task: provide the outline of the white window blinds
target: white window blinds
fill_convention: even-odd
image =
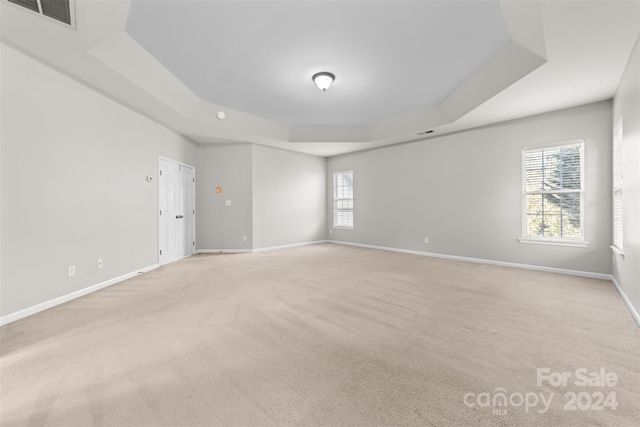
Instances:
[[[334,175],[334,218],[333,223],[334,227],[353,228],[353,171],[335,172]]]
[[[584,144],[582,140],[562,145],[543,147],[524,148],[522,153],[523,169],[523,237],[554,241],[561,241],[565,240],[578,241],[583,241],[583,156]]]
[[[623,195],[623,129],[622,118],[620,118],[614,130],[613,147],[613,245],[622,251],[623,248],[623,227],[622,225]]]

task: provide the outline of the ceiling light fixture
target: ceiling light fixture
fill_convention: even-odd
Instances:
[[[326,91],[335,79],[334,74],[327,72],[318,72],[311,78],[322,91]]]

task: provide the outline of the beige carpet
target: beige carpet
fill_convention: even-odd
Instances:
[[[251,426],[255,425],[352,426],[392,425],[640,426],[640,332],[610,282],[327,244],[254,254],[194,256],[1,328],[1,396],[0,423],[4,426],[162,426]],[[601,368],[618,376],[615,385],[591,388],[574,385],[576,368],[597,371]],[[573,373],[566,386],[536,385],[536,367]],[[592,409],[599,399],[615,392],[617,408]],[[582,393],[582,409],[566,410],[570,392]],[[493,406],[493,396],[503,391],[509,399],[505,406]],[[533,406],[533,395],[548,397],[554,393],[547,411],[541,400]],[[529,407],[517,404],[529,398]]]

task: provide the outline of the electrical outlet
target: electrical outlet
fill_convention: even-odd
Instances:
[[[231,206],[231,200],[226,200],[225,202],[226,206]]]
[[[68,269],[68,277],[72,277],[75,276],[76,271],[75,270],[75,266],[69,266]]]
[[[247,236],[243,236],[242,240],[244,241],[242,242],[246,242],[247,240]]]
[[[98,259],[97,262],[97,268],[99,269],[103,268],[103,259]]]
[[[429,243],[429,238],[427,237],[424,238],[424,243],[427,244]]]

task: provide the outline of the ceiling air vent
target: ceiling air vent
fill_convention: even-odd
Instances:
[[[428,130],[426,131],[418,132],[417,135],[424,135],[429,134],[434,132],[434,130]]]
[[[18,5],[33,11],[43,16],[54,19],[60,22],[75,28],[75,12],[73,0],[8,0],[8,2]]]

